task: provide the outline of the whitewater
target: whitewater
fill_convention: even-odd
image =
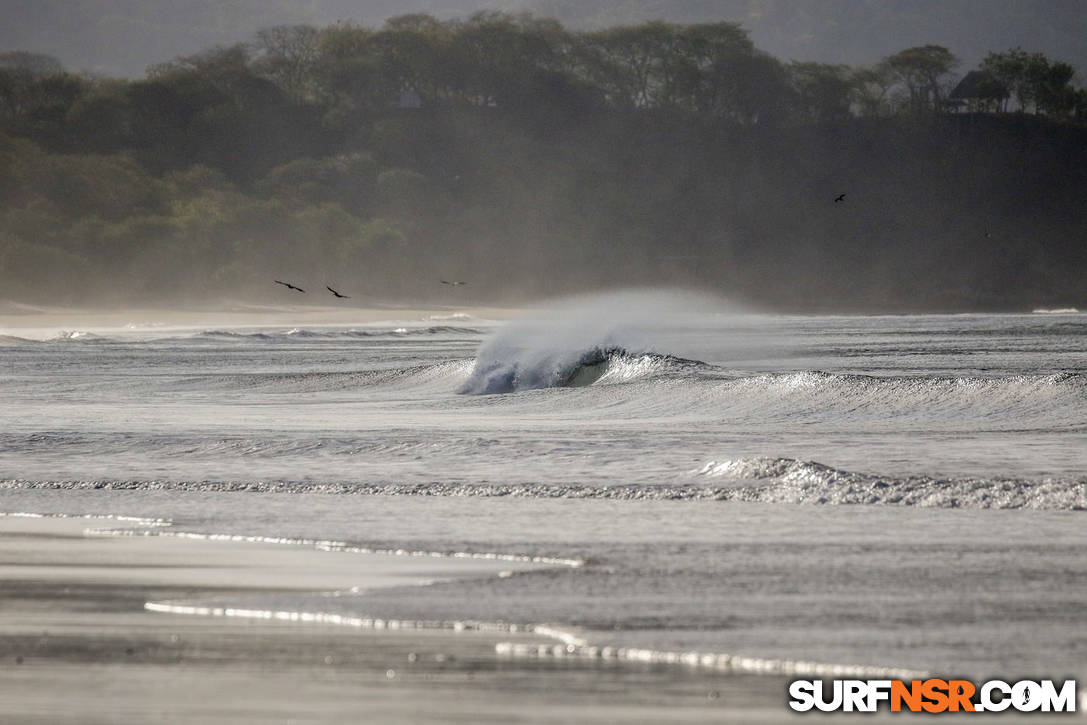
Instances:
[[[187,534],[323,541],[369,550],[520,557],[557,564],[496,579],[465,580],[319,600],[279,595],[260,602],[218,603],[250,611],[314,611],[349,621],[486,622],[552,628],[597,653],[699,653],[699,661],[811,662],[976,676],[1087,676],[1087,567],[1083,555],[1087,501],[1087,315],[1070,310],[1032,314],[835,317],[762,315],[686,294],[636,292],[554,302],[501,321],[470,311],[346,324],[166,325],[149,316],[120,325],[50,327],[8,318],[0,330],[0,512],[151,517]]]

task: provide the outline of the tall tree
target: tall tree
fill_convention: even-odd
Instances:
[[[658,106],[669,93],[668,73],[676,67],[677,26],[657,21],[635,26],[622,26],[583,35],[581,68],[590,80],[602,88],[611,102],[621,107],[644,108]]]
[[[851,106],[854,86],[847,66],[815,63],[806,63],[794,61],[787,66],[794,96],[793,101],[794,112],[798,119],[807,122],[820,122],[844,119],[851,115]]]
[[[863,67],[853,70],[851,82],[856,106],[860,114],[864,116],[882,116],[890,114],[889,94],[896,81],[895,75],[885,62],[868,67]]]
[[[718,115],[726,115],[726,109],[735,101],[736,87],[744,65],[754,54],[755,49],[746,32],[737,23],[719,23],[683,26],[678,30],[676,52],[672,56],[673,67],[668,80],[674,85],[670,95],[690,110]]]
[[[914,113],[922,113],[940,110],[947,93],[948,78],[960,61],[947,48],[935,45],[926,45],[906,49],[887,58],[885,64],[907,91],[909,107]]]
[[[379,71],[387,86],[394,92],[409,92],[417,94],[431,103],[449,96],[455,84],[455,78],[464,73],[463,67],[451,53],[452,34],[447,26],[429,16],[415,14],[389,19],[382,30],[372,38],[371,47],[377,59]],[[390,103],[395,100],[389,96],[384,102]]]
[[[1027,53],[1018,47],[1001,53],[990,53],[982,60],[981,67],[1014,94],[1019,110],[1054,115],[1066,115],[1072,112],[1075,106],[1075,89],[1070,85],[1076,71],[1066,63],[1051,60],[1042,53]]]
[[[319,53],[321,33],[317,28],[307,25],[283,25],[258,31],[254,45],[258,54],[254,63],[256,70],[272,80],[289,95],[300,100],[312,99],[316,89],[314,73]]]
[[[50,55],[20,51],[6,51],[0,53],[0,69],[22,69],[35,76],[44,76],[62,73],[65,69],[59,60]]]

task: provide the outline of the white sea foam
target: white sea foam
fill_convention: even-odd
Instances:
[[[0,517],[25,518],[52,518],[75,519],[100,519],[111,520],[134,526],[145,527],[160,527],[171,526],[172,522],[166,519],[112,514],[68,514],[54,513],[46,514],[31,512],[0,512]]]
[[[741,656],[725,653],[694,651],[677,651],[593,645],[581,638],[569,635],[555,628],[537,626],[529,630],[533,633],[553,637],[564,643],[552,646],[510,642],[496,643],[495,651],[499,656],[524,659],[543,658],[572,658],[614,660],[640,663],[672,665],[734,673],[767,675],[869,678],[922,679],[932,675],[922,670],[860,664],[840,664],[801,660]]]
[[[949,508],[991,508],[1010,509],[1087,510],[1087,478],[1067,480],[1044,479],[1035,481],[1011,479],[945,478],[926,476],[895,477],[850,472],[815,462],[783,458],[752,457],[710,462],[691,472],[694,476],[715,479],[730,479],[736,482],[735,488],[720,492],[720,498],[767,503],[877,504],[906,505]]]
[[[270,544],[288,546],[302,546],[324,551],[395,556],[488,560],[541,564],[577,568],[584,565],[584,559],[536,556],[491,552],[437,551],[364,547],[336,540],[193,532],[166,530],[153,531],[133,529],[89,528],[84,533],[89,536],[116,537],[151,536],[196,540]]]
[[[630,373],[632,360],[646,367],[669,357],[653,352],[654,329],[671,327],[697,309],[720,306],[721,302],[697,295],[661,291],[657,292],[620,292],[570,299],[550,305],[549,309],[503,327],[480,347],[470,379],[459,389],[464,394],[490,394],[590,384],[609,372],[613,364],[622,365]]]
[[[14,479],[0,480],[0,489],[46,490],[179,491],[214,493],[232,492],[385,496],[581,499],[636,501],[744,502],[819,505],[881,505],[950,508],[1087,511],[1087,477],[1026,479],[973,477],[945,478],[921,475],[889,476],[852,472],[817,463],[786,458],[750,457],[721,461],[711,460],[686,475],[696,483],[647,485],[518,483],[475,484],[434,481],[414,484],[317,483],[303,482],[112,480],[74,481],[33,481]]]
[[[60,341],[66,340],[75,341],[83,341],[101,339],[99,336],[87,331],[77,330],[62,330],[55,335],[52,339]]]

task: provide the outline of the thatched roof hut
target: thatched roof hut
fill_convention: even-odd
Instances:
[[[967,73],[950,93],[949,98],[953,100],[970,100],[977,99],[990,101],[1005,99],[1010,95],[1007,88],[998,80],[987,71],[975,70]]]
[[[1010,95],[1008,88],[1000,81],[990,73],[980,70],[974,70],[966,74],[951,92],[948,97],[948,106],[954,110],[966,110],[972,112],[980,112],[1001,110]]]

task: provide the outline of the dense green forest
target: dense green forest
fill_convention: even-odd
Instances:
[[[30,302],[175,304],[231,299],[300,301],[274,278],[346,290],[356,302],[452,300],[460,302],[518,302],[543,294],[642,284],[696,286],[781,309],[971,309],[1083,304],[1087,246],[1087,91],[1075,88],[1073,67],[1017,48],[988,54],[971,82],[952,92],[965,70],[949,50],[932,44],[903,49],[870,68],[782,61],[756,49],[744,28],[732,23],[681,25],[659,22],[575,32],[552,20],[483,12],[466,20],[440,21],[425,15],[399,16],[378,29],[351,24],[273,27],[244,43],[162,63],[136,81],[69,74],[53,58],[14,51],[0,57],[0,296]],[[463,288],[442,287],[440,279],[465,281]]]

